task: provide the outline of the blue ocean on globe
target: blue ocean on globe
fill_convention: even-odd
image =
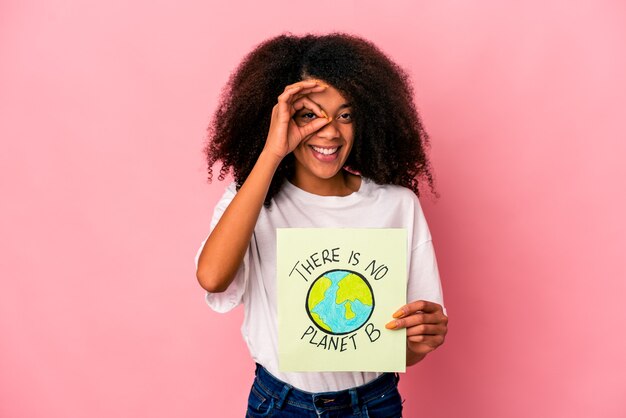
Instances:
[[[361,327],[369,318],[373,308],[372,304],[365,304],[357,297],[350,300],[344,300],[340,303],[337,303],[337,293],[339,289],[339,283],[347,276],[354,273],[347,271],[339,270],[328,272],[322,276],[330,279],[332,284],[326,291],[322,300],[313,307],[310,311],[318,315],[321,320],[329,327],[332,333],[337,334],[342,334],[354,331]],[[369,287],[363,278],[363,285],[369,289]],[[368,291],[371,298],[371,290]],[[345,306],[349,303],[349,307]],[[350,312],[348,316],[347,311]]]

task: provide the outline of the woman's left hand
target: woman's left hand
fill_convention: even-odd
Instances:
[[[394,320],[385,325],[387,329],[397,329],[406,328],[407,336],[407,348],[416,354],[422,357],[439,347],[444,342],[447,331],[448,318],[443,312],[442,306],[436,303],[428,301],[420,300],[405,305],[393,314]]]

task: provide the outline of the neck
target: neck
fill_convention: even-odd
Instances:
[[[340,170],[333,178],[325,179],[313,176],[306,176],[301,173],[296,172],[290,181],[299,188],[313,194],[324,196],[347,196],[359,190],[360,186],[361,178],[344,170]]]

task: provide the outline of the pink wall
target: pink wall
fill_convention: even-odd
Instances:
[[[31,1],[4,0],[0,6],[0,110],[1,166],[0,417],[242,417],[253,366],[239,332],[242,310],[223,316],[209,311],[195,277],[193,257],[208,229],[212,207],[225,184],[206,185],[201,146],[206,126],[226,77],[252,45],[281,32],[344,30],[362,35],[377,43],[413,75],[421,113],[433,142],[432,153],[441,199],[423,201],[435,242],[450,321],[447,343],[404,376],[401,383],[408,417],[428,416],[433,418],[626,417],[625,256],[625,140],[626,8],[622,1],[462,2],[254,2],[230,1],[216,7],[206,2],[128,1],[84,2],[75,0]]]

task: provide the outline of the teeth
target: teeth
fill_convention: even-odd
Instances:
[[[320,148],[313,146],[311,147],[317,152],[326,155],[330,155],[335,153],[338,149],[338,147],[332,148]]]

